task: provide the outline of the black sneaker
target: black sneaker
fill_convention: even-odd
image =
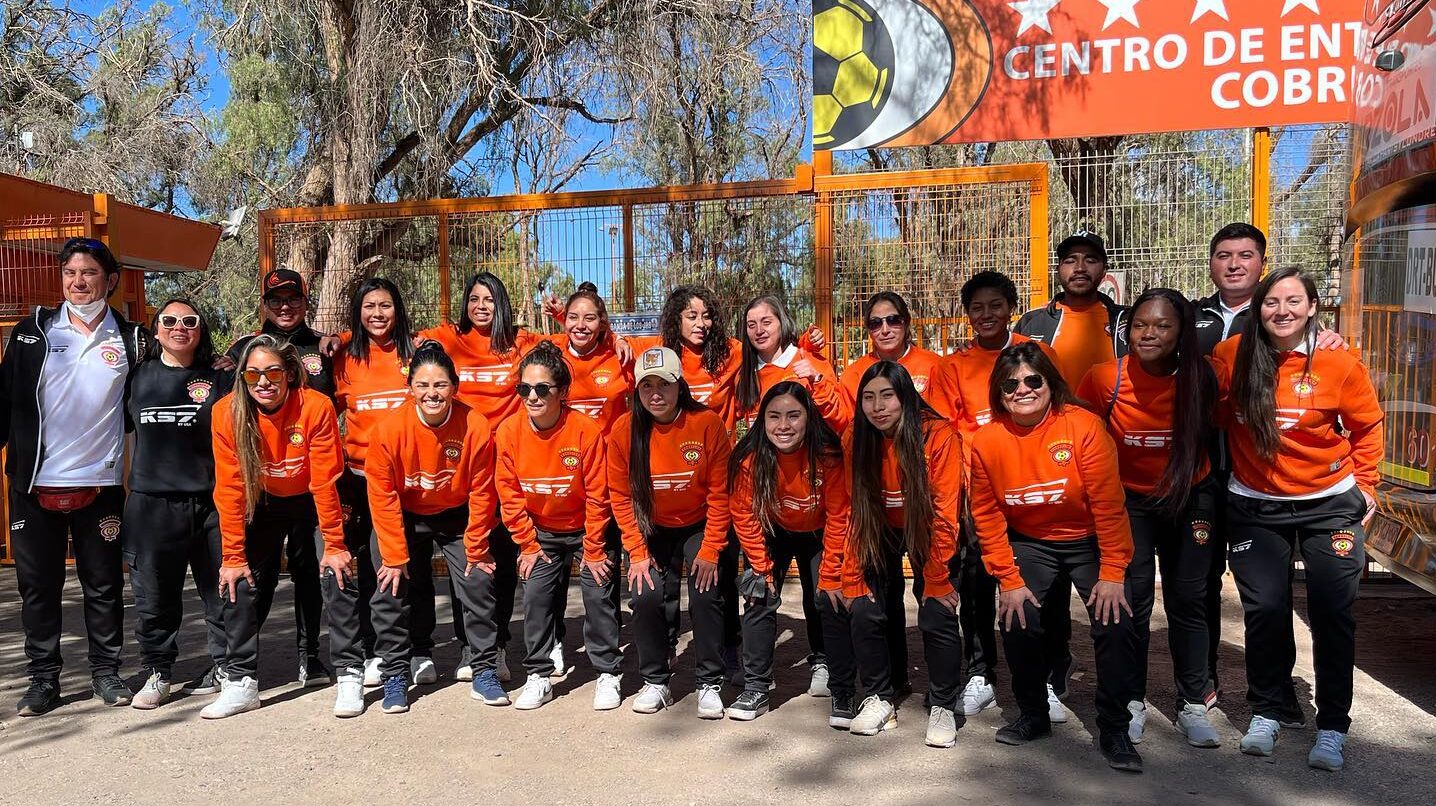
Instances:
[[[1099,739],[1100,748],[1110,767],[1117,770],[1132,772],[1142,772],[1143,766],[1142,760],[1139,754],[1126,731],[1102,733]]]
[[[32,677],[26,692],[19,701],[17,705],[18,714],[23,717],[41,715],[47,713],[57,707],[60,702],[60,695],[58,681],[50,678]]]
[[[225,676],[223,669],[217,666],[211,666],[201,677],[186,684],[182,690],[186,693],[194,695],[202,695],[219,693]]]
[[[103,674],[94,677],[92,681],[92,690],[95,696],[99,698],[108,706],[117,707],[130,705],[133,693],[116,674]]]
[[[299,677],[298,681],[301,687],[318,687],[327,686],[335,681],[331,672],[318,657],[311,657],[301,662],[299,669]]]
[[[830,708],[829,727],[840,730],[848,730],[856,714],[854,709],[853,694],[841,694],[834,692],[831,699]]]
[[[1022,745],[1034,740],[1051,736],[1051,724],[1049,720],[1038,716],[1030,716],[1022,713],[1015,721],[998,730],[996,734],[996,742],[1014,746]]]
[[[726,710],[726,716],[730,719],[740,721],[750,721],[768,712],[769,708],[769,700],[766,692],[744,691]]]

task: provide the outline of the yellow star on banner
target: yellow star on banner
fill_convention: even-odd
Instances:
[[[1195,22],[1203,16],[1209,13],[1215,14],[1219,16],[1224,20],[1230,21],[1229,15],[1225,6],[1225,0],[1197,0],[1191,18],[1190,22]]]
[[[1052,30],[1048,16],[1053,9],[1057,6],[1060,0],[1017,0],[1007,4],[1022,16],[1017,33],[1019,37],[1030,28],[1037,27],[1051,34]]]
[[[1135,27],[1140,28],[1140,24],[1136,16],[1135,5],[1141,0],[1097,0],[1107,8],[1107,14],[1101,30],[1106,30],[1119,20],[1125,20]]]

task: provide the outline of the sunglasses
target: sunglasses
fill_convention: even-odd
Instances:
[[[276,297],[263,299],[266,307],[273,311],[278,311],[285,307],[301,308],[305,306],[305,299],[302,297]]]
[[[556,386],[546,383],[532,384],[520,383],[515,386],[517,395],[522,398],[527,398],[532,394],[536,394],[540,398],[546,398],[555,391]]]
[[[159,317],[159,322],[160,326],[168,329],[173,329],[179,326],[189,330],[194,330],[200,328],[200,317],[197,315],[187,315],[179,316],[166,314]]]
[[[880,317],[871,317],[867,319],[866,324],[867,330],[874,331],[881,329],[885,325],[892,327],[897,327],[904,324],[904,318],[897,314],[893,314]]]
[[[276,367],[262,370],[246,369],[240,375],[248,386],[256,386],[262,377],[273,385],[277,385],[287,377],[287,369],[280,367]]]
[[[1028,389],[1036,391],[1042,389],[1045,384],[1045,379],[1040,375],[1035,374],[1026,376],[1021,379],[1020,383],[1025,385]],[[1000,389],[1004,394],[1011,395],[1017,391],[1019,384],[1019,380],[1015,378],[1008,378],[1000,382]]]

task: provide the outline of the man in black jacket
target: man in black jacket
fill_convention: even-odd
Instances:
[[[10,478],[9,510],[12,548],[16,566],[30,685],[16,707],[23,717],[50,712],[59,702],[61,611],[68,537],[83,592],[93,693],[109,706],[129,705],[132,695],[119,676],[124,606],[120,529],[124,498],[124,403],[130,371],[146,352],[150,337],[143,327],[127,321],[106,302],[119,283],[121,267],[103,242],[78,237],[66,243],[59,256],[63,304],[55,308],[40,307],[14,327],[0,366],[0,444],[9,449],[5,469]]]

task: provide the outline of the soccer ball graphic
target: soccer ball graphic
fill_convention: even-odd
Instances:
[[[814,146],[830,148],[852,139],[863,132],[877,116],[891,93],[894,62],[893,46],[889,30],[867,0],[814,0],[813,74],[814,88],[813,117]]]

